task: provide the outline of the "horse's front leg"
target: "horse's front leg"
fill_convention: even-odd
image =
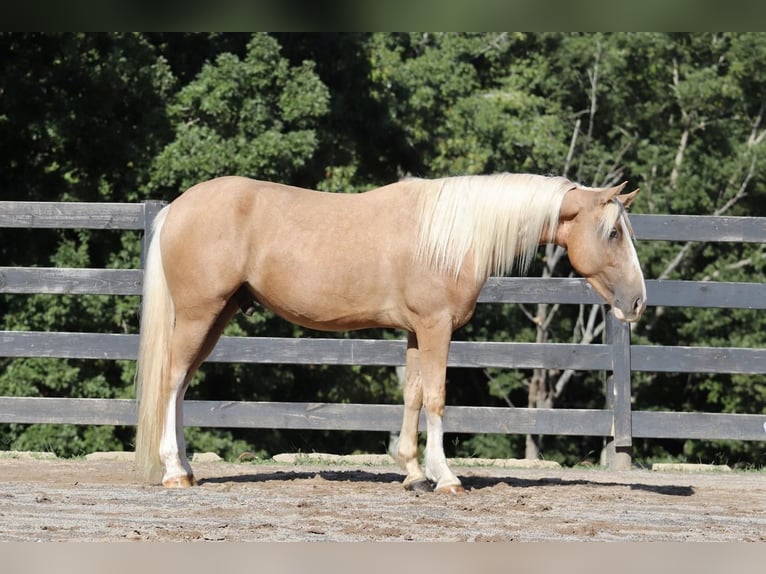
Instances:
[[[404,389],[403,387],[404,403],[404,412],[401,430],[398,441],[397,460],[407,474],[403,484],[406,490],[429,492],[433,490],[424,473],[418,461],[418,434],[419,418],[423,400],[422,380],[420,372],[419,354],[416,335],[409,332],[408,337]]]
[[[446,365],[452,331],[450,322],[449,326],[431,329],[418,335],[420,372],[422,378],[423,398],[427,420],[427,439],[424,459],[425,473],[427,478],[435,483],[437,492],[455,493],[464,491],[461,482],[448,467],[443,447],[443,421],[446,393]]]

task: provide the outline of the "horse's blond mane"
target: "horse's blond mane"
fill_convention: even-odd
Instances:
[[[475,274],[478,279],[491,275],[502,275],[510,272],[515,262],[519,271],[523,273],[528,269],[542,237],[554,237],[564,193],[576,186],[566,178],[504,173],[484,176],[463,176],[431,180],[413,180],[422,186],[419,207],[420,226],[416,256],[438,270],[458,276],[467,253],[472,252],[475,263]]]

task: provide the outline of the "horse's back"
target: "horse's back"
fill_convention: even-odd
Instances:
[[[363,193],[351,194],[323,192],[272,182],[237,176],[225,176],[197,184],[189,189],[173,202],[173,210],[186,212],[186,217],[202,217],[208,222],[217,218],[228,219],[230,225],[238,223],[237,214],[244,214],[243,224],[252,225],[254,219],[284,227],[292,222],[308,227],[310,223],[319,222],[336,226],[348,221],[359,221],[359,217],[385,218],[385,212],[404,208],[404,204],[412,203],[412,193],[407,193],[406,186],[394,184]],[[273,215],[281,216],[275,222]],[[391,221],[400,221],[398,216]],[[308,231],[319,231],[314,227]]]

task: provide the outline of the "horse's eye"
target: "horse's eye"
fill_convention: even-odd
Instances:
[[[619,233],[616,227],[612,228],[609,234],[609,238],[610,240],[614,240],[618,238],[619,234]]]

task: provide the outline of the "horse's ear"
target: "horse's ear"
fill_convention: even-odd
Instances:
[[[623,205],[627,209],[635,199],[640,190],[638,188],[632,192],[622,195],[618,195],[617,198]]]
[[[614,187],[605,189],[602,193],[603,193],[602,202],[605,204],[615,199],[622,191],[627,184],[627,181],[626,181]]]

